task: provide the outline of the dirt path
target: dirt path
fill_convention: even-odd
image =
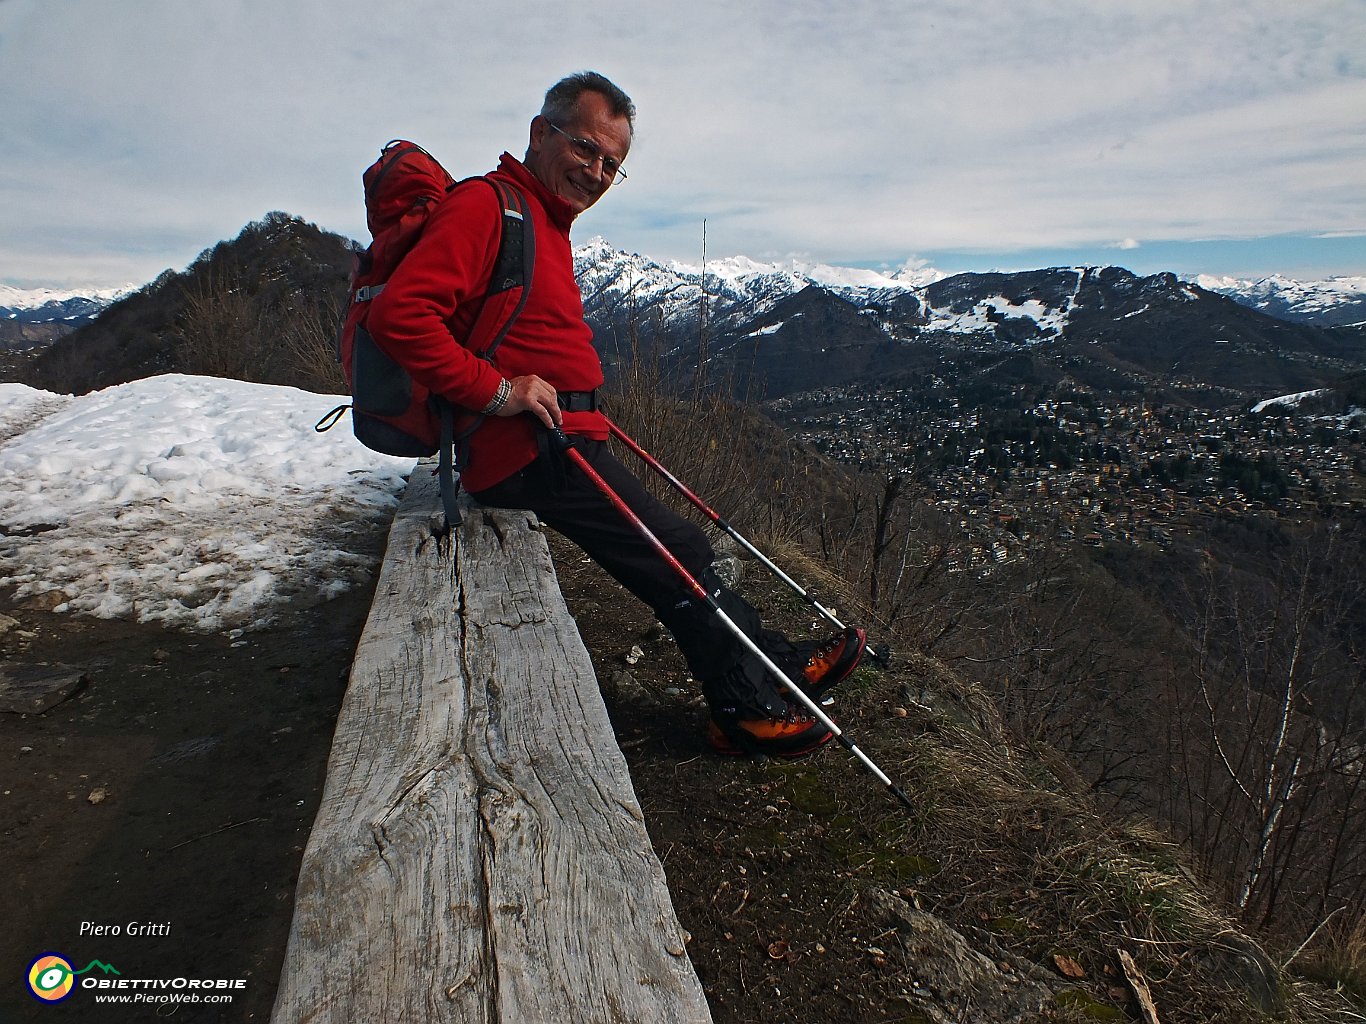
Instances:
[[[14,607],[0,593],[0,611],[19,621],[0,636],[0,660],[62,662],[83,668],[88,680],[74,695],[40,716],[0,712],[0,864],[8,881],[0,946],[0,1024],[12,1021],[268,1021],[292,914],[294,882],[323,785],[331,738],[349,664],[372,595],[358,592],[298,615],[275,628],[238,637],[201,636]],[[820,1020],[844,1023],[906,1019],[905,982],[869,952],[878,933],[857,907],[868,886],[894,887],[903,866],[879,858],[887,802],[835,752],[792,765],[715,757],[702,742],[705,715],[681,658],[647,611],[566,546],[556,543],[561,579],[595,662],[680,917],[694,937],[689,949],[719,1024]],[[100,960],[127,978],[243,981],[229,1005],[95,1006],[95,992],[79,989],[61,1004],[43,1005],[22,981],[33,958],[50,951],[64,955],[77,972]],[[890,682],[869,678],[842,702],[845,715],[882,717],[890,713]],[[765,611],[790,628],[811,625],[807,611],[766,590]],[[109,977],[96,965],[77,980]],[[627,665],[633,645],[643,657]]]
[[[270,629],[234,637],[196,635],[15,607],[0,595],[0,612],[17,621],[0,635],[0,661],[65,663],[83,669],[87,680],[74,695],[41,715],[0,712],[0,861],[6,881],[0,940],[0,1021],[152,1020],[173,1010],[177,1021],[264,1021],[269,1018],[290,920],[294,882],[324,781],[326,760],[350,658],[371,598],[367,590],[312,609]],[[222,979],[245,982],[228,1005],[94,1006],[95,993],[79,988],[63,1002],[47,1006],[31,996],[23,979],[33,958],[49,950],[64,955],[78,972],[97,959],[130,979]],[[112,977],[96,968],[78,978]]]

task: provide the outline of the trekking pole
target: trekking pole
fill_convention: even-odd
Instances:
[[[811,605],[825,618],[841,631],[848,629],[831,611],[827,609],[812,595],[798,584],[743,536],[728,522],[678,479],[665,467],[612,421],[606,419],[610,432],[622,442],[717,526],[759,560],[777,577]]]
[[[805,708],[909,810],[915,810],[915,806],[905,792],[887,776],[801,688],[784,673],[726,613],[715,599],[679,561],[638,516],[572,445],[561,429],[556,428],[550,432],[557,450],[568,456],[617,510],[658,553],[683,581],[691,592],[706,604],[721,622]]]

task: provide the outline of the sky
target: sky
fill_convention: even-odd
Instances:
[[[1366,274],[1366,2],[1356,0],[899,0],[892,2],[805,0],[556,3],[411,0],[392,6],[354,0],[0,0],[0,285],[63,287],[143,284],[275,209],[365,241],[360,174],[387,140],[401,136],[422,143],[458,177],[491,169],[504,149],[520,157],[546,87],[566,73],[601,70],[634,97],[640,113],[625,181],[575,224],[577,242],[599,235],[621,250],[697,264],[705,254],[886,269],[928,265],[949,272],[1114,263],[1138,272],[1310,278]]]

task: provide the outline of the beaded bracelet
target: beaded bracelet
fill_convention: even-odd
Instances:
[[[484,415],[495,415],[509,402],[512,392],[512,387],[508,380],[502,379],[494,396],[480,412]]]

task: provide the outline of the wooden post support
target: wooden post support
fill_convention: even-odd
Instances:
[[[531,515],[481,509],[462,499],[466,519],[452,539],[433,534],[442,521],[436,485],[425,463],[417,465],[394,523],[373,606],[358,648],[332,747],[324,796],[304,856],[289,942],[272,1019],[276,1023],[387,1024],[453,1022],[520,1024],[711,1022],[708,1011],[587,655],[560,595],[546,545]]]

